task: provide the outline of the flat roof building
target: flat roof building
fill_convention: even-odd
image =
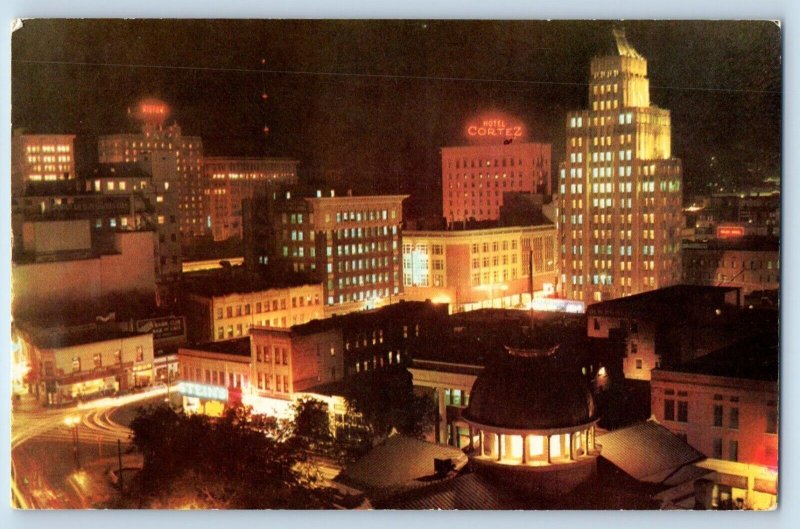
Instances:
[[[208,210],[211,233],[215,241],[221,241],[233,238],[243,238],[242,201],[253,197],[255,188],[259,186],[279,186],[297,183],[297,168],[299,161],[289,158],[210,157],[205,157],[204,164]]]
[[[461,312],[482,308],[527,307],[533,297],[545,297],[553,293],[557,279],[557,230],[554,224],[544,222],[540,225],[440,231],[405,231],[403,241],[403,277],[404,297],[421,301],[426,299],[449,304],[452,312]]]
[[[24,193],[27,186],[32,183],[63,181],[76,178],[74,151],[74,143],[75,135],[51,134],[28,134],[15,131],[12,137],[11,159],[11,180],[12,196],[16,196]]]

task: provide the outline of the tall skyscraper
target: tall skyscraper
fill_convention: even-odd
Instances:
[[[682,163],[671,156],[671,124],[669,111],[650,104],[647,60],[628,43],[624,31],[613,30],[612,50],[592,59],[589,92],[590,109],[571,112],[566,117],[566,160],[560,164],[558,184],[561,273],[558,292],[562,297],[590,302],[612,299],[674,284],[680,281],[680,240],[682,188]]]

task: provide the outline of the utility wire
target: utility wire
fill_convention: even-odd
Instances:
[[[249,68],[242,68],[195,66],[138,64],[67,61],[25,60],[11,60],[15,63],[41,65],[66,66],[84,66],[118,68],[199,71],[241,73],[331,77],[341,77],[410,80],[458,82],[503,83],[509,84],[579,86],[583,87],[590,86],[590,83],[582,82],[501,79],[493,78],[482,78],[388,74],[337,72],[307,71],[299,70],[273,70]],[[764,93],[781,94],[780,90],[765,90],[734,88],[650,85],[650,88],[672,90],[739,93]]]

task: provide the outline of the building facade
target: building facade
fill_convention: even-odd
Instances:
[[[243,238],[242,200],[253,198],[255,186],[277,186],[287,184],[295,184],[297,180],[297,168],[299,161],[287,158],[241,158],[205,157],[204,165],[208,211],[207,216],[210,221],[210,228],[214,241],[220,241],[236,237]]]
[[[403,241],[403,277],[404,295],[406,299],[421,301],[426,299],[449,304],[452,312],[462,312],[481,308],[526,306],[533,297],[552,295],[557,277],[557,234],[555,225],[549,223],[536,226],[506,227],[483,229],[436,231],[405,231]],[[533,262],[533,277],[530,269]]]
[[[760,509],[774,507],[777,491],[779,414],[778,409],[778,347],[776,335],[760,336],[737,343],[703,357],[672,368],[654,370],[651,382],[652,411],[658,421],[709,458],[704,466],[717,472],[720,476],[716,481],[726,489],[728,500],[742,499],[745,507]]]
[[[551,144],[503,142],[499,139],[497,144],[474,145],[442,148],[442,197],[443,215],[448,225],[469,220],[498,220],[503,202],[503,194],[508,192],[552,195],[551,170]]]
[[[66,330],[60,328],[49,330],[19,330],[20,344],[31,365],[29,380],[34,394],[42,404],[49,405],[69,403],[74,401],[151,385],[153,381],[153,342],[151,333],[128,333],[109,328],[99,328],[93,324]]]
[[[627,41],[623,31],[614,30],[613,50],[592,60],[589,93],[590,109],[568,113],[566,120],[566,160],[560,164],[558,182],[561,277],[558,290],[561,297],[589,302],[611,299],[675,284],[680,281],[680,229],[682,225],[682,170],[680,161],[671,156],[671,124],[669,112],[650,103],[647,61]]]
[[[342,313],[374,307],[388,301],[402,292],[402,239],[401,228],[403,217],[402,201],[408,196],[402,195],[368,196],[337,196],[333,190],[319,190],[310,193],[282,190],[269,192],[267,196],[249,201],[253,210],[248,214],[250,226],[245,237],[246,261],[249,267],[264,265],[290,273],[308,274],[323,285],[326,314]]]
[[[180,387],[184,409],[190,412],[201,413],[212,416],[220,416],[227,406],[241,403],[242,396],[250,392],[250,337],[245,337],[184,347],[178,349],[178,370],[181,382]]]
[[[168,126],[145,122],[138,134],[118,134],[103,136],[98,140],[98,154],[100,163],[136,162],[147,157],[155,161],[169,152],[170,168],[163,167],[165,176],[170,175],[168,181],[165,177],[165,183],[169,182],[171,188],[162,190],[176,193],[178,231],[187,238],[186,244],[194,237],[205,235],[209,230],[207,214],[208,209],[206,189],[203,167],[203,143],[200,137],[183,135],[180,127],[176,124]]]
[[[246,336],[251,328],[259,326],[267,327],[286,328],[324,317],[322,285],[316,284],[308,284],[289,287],[258,285],[246,283],[236,283],[228,284],[223,280],[210,279],[187,285],[186,307],[189,340],[193,342],[205,342],[225,340]]]
[[[74,143],[75,135],[26,134],[15,132],[12,138],[11,183],[13,197],[22,194],[29,183],[51,182],[74,179],[76,175],[74,153]]]
[[[15,315],[45,311],[66,303],[93,302],[112,294],[135,294],[153,297],[155,293],[155,278],[153,268],[145,264],[153,261],[153,232],[145,230],[139,231],[117,231],[104,238],[92,235],[88,220],[65,220],[61,221],[28,222],[23,224],[23,243],[12,264],[12,278],[14,289],[12,311]]]
[[[780,242],[775,238],[737,238],[736,239],[684,242],[682,250],[683,280],[686,284],[727,286],[740,288],[743,297],[759,291],[778,291],[780,284]]]

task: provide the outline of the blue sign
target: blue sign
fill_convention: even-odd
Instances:
[[[215,400],[224,402],[228,402],[228,389],[224,387],[202,384],[187,382],[180,382],[180,391],[183,395],[210,400]]]

